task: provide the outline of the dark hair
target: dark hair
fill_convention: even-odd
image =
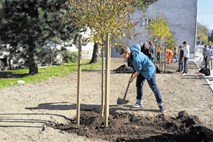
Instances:
[[[120,50],[120,54],[121,56],[124,52],[124,49],[122,47]]]
[[[183,44],[186,44],[188,42],[184,41]]]
[[[147,43],[145,41],[141,47],[141,51],[148,49]]]
[[[128,53],[130,51],[128,47],[124,46],[123,46],[120,51],[120,55],[122,55],[124,53]]]

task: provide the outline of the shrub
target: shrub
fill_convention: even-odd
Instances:
[[[78,56],[77,52],[73,52],[66,50],[65,50],[63,54],[63,60],[65,63],[72,62],[76,62],[78,58]]]

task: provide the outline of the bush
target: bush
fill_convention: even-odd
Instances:
[[[65,50],[63,54],[63,60],[65,63],[72,62],[76,62],[78,58],[78,56],[77,52],[73,52],[66,50]]]

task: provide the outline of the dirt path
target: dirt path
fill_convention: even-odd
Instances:
[[[50,141],[55,142],[61,141],[66,142],[75,142],[104,141],[99,139],[90,139],[72,134],[65,133],[45,126],[45,124],[52,123],[68,123],[69,118],[73,118],[76,113],[76,81],[77,77],[75,73],[67,77],[51,79],[47,81],[35,84],[27,84],[1,90],[0,91],[1,98],[0,101],[1,106],[0,109],[0,141],[14,142],[13,141],[19,142],[39,141],[46,142]],[[165,115],[170,116],[177,116],[177,113],[183,110],[187,111],[191,115],[197,115],[203,123],[205,125],[213,129],[213,93],[201,75],[197,74],[198,70],[193,62],[189,66],[189,75],[183,77],[180,73],[175,72],[177,63],[168,64],[169,73],[165,74],[157,74],[157,81],[160,89],[163,96],[167,111]],[[157,105],[154,97],[146,82],[144,89],[144,109],[140,111],[133,110],[128,107],[122,107],[116,106],[117,97],[122,97],[125,91],[130,74],[117,74],[111,73],[111,92],[110,101],[111,109],[118,111],[132,112],[139,115],[148,116],[155,116],[159,114]],[[81,99],[82,105],[82,109],[96,109],[99,107],[101,98],[101,71],[82,72],[82,94]],[[129,106],[135,102],[135,81],[130,87],[127,99],[130,99]],[[121,59],[113,59],[112,69],[114,69],[125,63]]]

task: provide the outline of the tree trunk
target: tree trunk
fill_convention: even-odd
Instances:
[[[98,61],[99,54],[98,50],[99,48],[99,44],[96,42],[94,45],[92,57],[91,61],[89,62],[90,64],[95,63]]]
[[[37,74],[38,73],[38,69],[37,65],[35,61],[35,46],[30,46],[29,49],[28,54],[29,52],[29,74],[32,75]]]

